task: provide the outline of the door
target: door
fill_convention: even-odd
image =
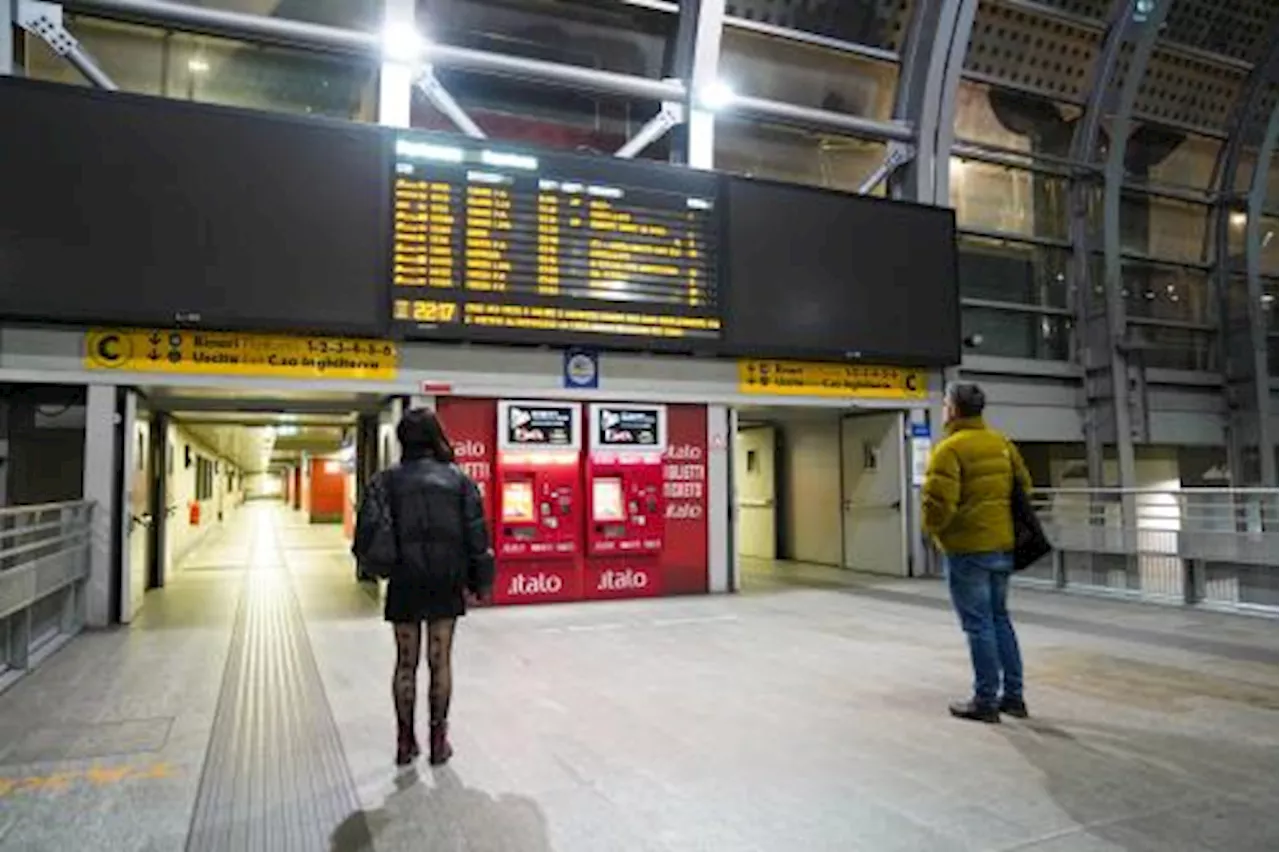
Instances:
[[[169,414],[157,412],[150,418],[148,443],[149,465],[148,478],[151,484],[150,492],[151,538],[148,556],[148,589],[163,587],[166,579],[166,567],[168,550],[167,534],[173,513],[168,506],[170,460],[168,435],[169,423]]]
[[[123,477],[125,545],[122,549],[122,558],[126,561],[122,567],[121,622],[130,623],[141,607],[151,574],[152,514],[151,415],[135,391],[125,391],[123,427],[124,429]]]
[[[842,513],[844,529],[844,566],[849,569],[896,576],[908,576],[906,515],[904,511],[907,497],[904,428],[905,417],[902,412],[849,415],[841,423],[842,487]]]
[[[735,443],[735,485],[738,531],[739,556],[767,560],[776,560],[776,487],[775,428],[771,426],[749,426],[739,431]]]

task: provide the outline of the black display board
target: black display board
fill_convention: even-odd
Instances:
[[[704,172],[607,158],[516,151],[507,146],[424,133],[398,133],[386,179],[392,196],[390,263],[393,327],[406,338],[486,340],[496,342],[717,351],[721,333],[717,196],[718,177]]]
[[[387,147],[381,129],[191,104],[0,77],[0,319],[323,332],[376,335],[386,330],[384,197]]]
[[[859,360],[896,365],[943,366],[959,364],[961,351],[955,222],[951,209],[903,203],[813,188],[740,178],[727,178],[722,201],[726,223],[727,292],[725,350],[736,355]]]

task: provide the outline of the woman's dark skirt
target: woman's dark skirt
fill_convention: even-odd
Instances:
[[[393,578],[387,584],[384,608],[385,621],[396,623],[414,623],[460,617],[466,613],[466,602],[463,589],[442,587],[410,582]]]

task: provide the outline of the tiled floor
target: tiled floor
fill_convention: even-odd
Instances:
[[[944,705],[968,686],[966,649],[938,583],[862,579],[819,567],[747,566],[748,595],[482,611],[461,624],[456,650],[455,761],[445,770],[394,771],[389,683],[393,649],[375,597],[355,583],[338,529],[311,527],[272,505],[250,505],[195,554],[167,590],[152,595],[135,627],[81,637],[0,698],[0,850],[330,849],[352,850],[619,850],[1039,850],[1216,850],[1242,852],[1277,848],[1277,634],[1270,621],[1026,592],[1016,596],[1035,719],[989,727],[951,721]]]

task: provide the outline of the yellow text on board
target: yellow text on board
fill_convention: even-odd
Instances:
[[[856,364],[826,363],[760,359],[741,359],[738,363],[740,392],[745,394],[903,400],[924,399],[927,395],[927,371],[917,369]]]
[[[180,330],[94,329],[85,334],[84,364],[88,369],[136,372],[330,379],[389,380],[395,377],[398,365],[398,352],[395,344],[389,341],[320,337],[301,337]]]

